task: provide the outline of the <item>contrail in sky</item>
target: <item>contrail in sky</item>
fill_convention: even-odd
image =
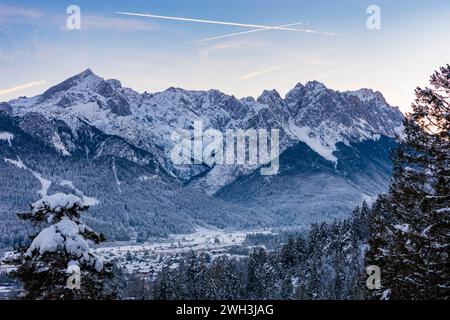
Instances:
[[[183,21],[202,23],[222,25],[235,26],[251,28],[262,29],[271,30],[269,29],[297,32],[302,32],[318,34],[333,36],[337,36],[338,34],[331,32],[320,32],[309,29],[298,29],[286,27],[274,27],[263,25],[253,24],[249,24],[233,22],[216,21],[212,20],[197,19],[176,17],[147,14],[136,13],[126,12],[116,12],[116,14],[120,14],[125,15],[146,17],[160,19]]]
[[[269,30],[276,28],[281,28],[293,26],[297,25],[301,25],[304,23],[298,22],[300,23],[295,23],[289,24],[273,27],[270,28],[272,29],[255,29],[241,32],[226,34],[218,36],[212,37],[207,38],[194,41],[185,43],[176,46],[182,46],[187,45],[200,43],[225,38],[241,35],[246,34],[264,31]]]
[[[273,67],[265,69],[247,74],[240,77],[239,80],[244,80],[259,76],[263,74],[264,74],[278,70],[285,68],[294,64],[294,62],[290,62],[292,63],[289,63]]]

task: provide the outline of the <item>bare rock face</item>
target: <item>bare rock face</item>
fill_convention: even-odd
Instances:
[[[2,102],[1,104],[0,102],[0,112],[4,112],[8,114],[12,114],[13,110],[11,106],[7,103],[6,102]]]

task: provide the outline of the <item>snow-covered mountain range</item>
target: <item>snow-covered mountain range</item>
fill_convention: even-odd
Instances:
[[[53,163],[54,181],[68,180],[55,163],[76,163],[77,170],[96,165],[112,172],[104,177],[113,181],[116,191],[124,193],[123,175],[143,186],[139,198],[157,184],[164,184],[166,188],[180,192],[179,200],[161,197],[160,202],[168,202],[166,207],[175,212],[190,198],[200,202],[204,199],[216,203],[231,215],[245,217],[251,215],[262,217],[266,223],[283,223],[288,213],[294,215],[303,204],[302,217],[311,216],[327,210],[334,218],[365,197],[371,197],[384,190],[390,173],[389,148],[395,145],[394,138],[401,133],[403,116],[399,109],[388,104],[381,93],[366,89],[344,92],[335,91],[316,81],[296,85],[283,99],[276,90],[264,91],[256,100],[251,97],[239,99],[216,90],[194,91],[172,88],[154,94],[137,92],[129,88],[124,88],[118,80],[105,80],[88,69],[34,97],[23,97],[0,104],[0,157],[10,161],[0,161],[0,167],[9,166],[2,174],[11,175],[11,161],[21,161],[26,167],[33,167],[28,173],[50,170],[49,163]],[[192,130],[194,121],[202,121],[205,128],[213,128],[224,132],[228,129],[280,129],[280,175],[271,177],[258,177],[258,166],[218,165],[175,165],[169,157],[175,143],[171,140],[172,131],[180,129]],[[101,182],[92,177],[79,184],[88,184],[93,197],[100,196],[95,186]],[[123,225],[136,229],[129,220],[137,214],[128,208],[129,221],[122,221]],[[324,192],[339,204],[322,204]],[[7,202],[10,190],[2,189],[0,196]],[[199,222],[188,218],[185,224],[193,226]],[[168,227],[164,231],[176,233],[175,227]],[[309,197],[304,194],[316,190]],[[71,177],[76,177],[77,172],[71,172]],[[321,187],[323,183],[333,190]],[[347,196],[342,199],[342,189]]]

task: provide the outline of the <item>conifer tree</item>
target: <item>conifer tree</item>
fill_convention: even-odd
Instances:
[[[283,267],[288,268],[286,269],[291,268],[295,265],[297,264],[299,258],[300,258],[297,252],[296,247],[296,243],[294,239],[295,238],[289,237],[288,241],[283,247],[281,250],[281,261],[283,265]]]
[[[326,238],[328,228],[325,222],[321,224],[313,224],[309,233],[308,242],[308,257],[305,268],[306,268],[306,275],[304,289],[301,293],[302,299],[320,299],[322,293],[321,286],[323,274],[323,248]]]
[[[243,289],[242,280],[234,265],[234,261],[229,259],[227,256],[220,256],[215,259],[212,264],[209,271],[209,282],[207,285],[207,292],[208,290],[207,298],[215,300],[234,300],[243,298]]]
[[[259,248],[250,254],[247,270],[247,293],[251,299],[264,299],[266,292],[266,285],[264,282],[264,267],[266,263],[268,258],[267,253],[264,249]]]
[[[177,270],[172,270],[170,265],[165,265],[159,274],[158,280],[155,284],[153,293],[153,297],[157,300],[174,300],[178,299],[183,298],[182,291],[181,280]]]
[[[367,255],[367,264],[378,265],[382,272],[383,298],[400,299],[450,299],[450,279],[449,256],[450,234],[450,138],[449,134],[450,122],[450,66],[446,65],[433,75],[430,82],[432,88],[416,88],[416,99],[412,106],[413,112],[408,114],[404,122],[405,132],[405,139],[396,152],[394,158],[394,172],[388,194],[379,199],[371,214],[371,237],[369,241],[370,249]]]
[[[81,199],[73,195],[58,193],[53,195],[45,197],[31,205],[31,211],[19,215],[20,218],[31,222],[41,230],[36,236],[32,237],[32,241],[29,247],[23,247],[19,249],[15,256],[10,262],[19,266],[13,275],[22,281],[24,290],[21,296],[26,299],[113,299],[116,294],[112,279],[112,265],[104,262],[102,258],[93,253],[89,247],[89,242],[99,243],[105,240],[104,236],[95,232],[84,224],[80,219],[80,213],[88,209]]]

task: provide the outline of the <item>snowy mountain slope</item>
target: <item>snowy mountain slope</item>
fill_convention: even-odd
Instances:
[[[70,141],[73,145],[64,140],[71,155],[66,156],[40,136],[27,126],[27,133],[23,129],[23,118],[13,118],[0,112],[0,128],[15,135],[11,145],[4,141],[0,141],[0,217],[0,247],[16,244],[26,238],[26,230],[15,214],[26,209],[27,205],[46,195],[50,195],[59,192],[71,193],[81,197],[92,206],[87,217],[88,223],[100,231],[105,232],[110,240],[148,239],[153,236],[162,236],[172,233],[183,233],[194,232],[196,227],[211,225],[222,228],[233,226],[239,228],[259,227],[275,223],[268,214],[256,213],[241,207],[227,203],[220,199],[211,197],[188,186],[184,187],[174,179],[165,173],[146,151],[128,145],[121,138],[113,137],[87,125],[83,128],[79,125],[77,138]],[[59,123],[50,121],[48,132],[52,132]],[[142,157],[135,160],[131,156]]]
[[[216,196],[230,203],[246,206],[250,208],[272,208],[277,220],[284,221],[289,221],[294,225],[301,225],[306,227],[312,223],[322,220],[332,220],[347,217],[349,212],[364,201],[371,203],[379,193],[384,192],[388,186],[392,164],[389,160],[390,151],[397,145],[392,139],[382,136],[378,141],[369,140],[353,143],[349,147],[343,143],[337,143],[335,156],[339,160],[336,164],[323,158],[302,142],[284,151],[280,156],[280,171],[278,175],[270,176],[261,176],[257,170],[249,175],[243,176],[218,191]]]
[[[367,91],[365,95],[360,95],[361,91],[354,92],[338,93],[327,88],[319,82],[311,81],[304,86],[299,84],[287,94],[286,101],[291,117],[286,130],[309,146],[326,159],[336,163],[337,159],[333,153],[336,149],[336,143],[341,142],[347,144],[354,141],[375,140],[381,135],[395,137],[402,124],[403,116],[398,108],[390,107],[379,93]]]
[[[47,192],[70,192],[86,196],[95,202],[90,222],[116,240],[134,238],[145,239],[149,236],[192,231],[198,224],[209,224],[221,227],[238,227],[301,224],[344,216],[356,204],[385,190],[391,170],[388,153],[395,146],[394,137],[401,131],[403,115],[397,108],[388,105],[381,93],[366,89],[350,92],[334,91],[315,81],[297,85],[283,98],[275,90],[265,91],[256,100],[250,97],[239,99],[216,90],[196,91],[173,88],[153,94],[136,92],[123,86],[116,80],[104,80],[88,69],[34,97],[23,97],[0,104],[0,168],[3,177],[0,206],[1,230],[19,230],[20,223],[3,218],[35,200],[42,187],[36,174],[51,182]],[[280,173],[266,178],[259,174],[258,165],[175,165],[169,157],[174,145],[171,135],[174,130],[183,129],[192,131],[194,121],[202,121],[204,129],[211,128],[224,132],[228,129],[280,129]],[[11,232],[5,231],[6,238],[0,242],[11,243]],[[14,166],[20,160],[28,170]]]
[[[173,176],[184,182],[195,181],[196,186],[212,194],[241,175],[249,173],[254,170],[254,166],[236,166],[232,168],[228,166],[220,165],[211,169],[206,166],[185,166],[172,164],[170,154],[174,144],[170,138],[173,131],[179,129],[191,130],[194,122],[201,120],[205,129],[213,128],[224,132],[228,129],[281,129],[280,147],[282,151],[300,141],[304,142],[325,159],[336,162],[337,160],[333,153],[336,149],[336,143],[377,139],[379,134],[394,137],[401,126],[402,115],[398,108],[390,107],[379,93],[374,93],[369,90],[341,93],[327,88],[322,84],[314,81],[303,85],[299,84],[287,94],[284,100],[275,90],[263,92],[256,102],[253,98],[238,99],[215,90],[203,91],[190,91],[177,88],[171,88],[155,94],[140,94],[128,88],[123,88],[118,80],[103,80],[89,69],[49,89],[41,95],[31,98],[21,98],[9,102],[15,115],[22,116],[31,112],[38,112],[50,119],[54,118],[62,120],[75,130],[80,118],[108,134],[120,136],[130,143],[153,154],[167,171]]]

